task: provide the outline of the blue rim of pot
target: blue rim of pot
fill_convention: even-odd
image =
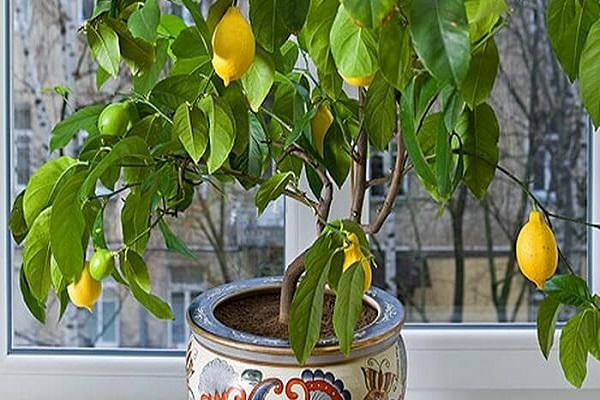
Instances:
[[[232,298],[256,292],[275,292],[281,285],[282,277],[273,277],[257,278],[224,284],[208,290],[194,299],[187,310],[187,319],[195,338],[207,340],[227,347],[244,351],[256,351],[262,353],[277,355],[290,355],[292,351],[287,340],[260,336],[230,328],[217,319],[214,311],[222,303]],[[355,332],[352,351],[370,347],[395,339],[399,334],[405,319],[405,309],[397,298],[378,288],[370,287],[363,300],[377,311],[377,316],[374,321],[365,327]],[[315,356],[339,352],[338,340],[333,337],[322,339],[318,342],[313,354]]]

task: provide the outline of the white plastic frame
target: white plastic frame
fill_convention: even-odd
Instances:
[[[404,333],[409,352],[409,399],[463,400],[472,399],[600,399],[600,364],[590,362],[590,371],[583,391],[574,393],[565,382],[559,367],[555,349],[550,362],[545,362],[539,353],[534,330],[501,328],[490,324],[489,328],[474,328],[463,327],[436,329],[406,329]],[[73,400],[82,398],[91,399],[186,399],[184,361],[182,353],[138,351],[131,353],[84,351],[74,354],[35,352],[14,354],[8,346],[8,298],[11,294],[7,283],[10,239],[7,228],[9,198],[3,194],[0,198],[0,350],[0,399],[50,399]],[[11,23],[8,0],[0,1],[0,194],[9,193],[7,162],[9,154],[8,123],[11,108],[10,91],[10,63]],[[310,213],[289,201],[286,210],[286,258],[290,259],[310,242],[312,231],[308,232],[306,221],[313,219]],[[590,241],[590,255],[593,268],[591,287],[596,291],[600,291],[600,267],[598,256],[600,245],[600,234],[592,231]],[[600,221],[600,179],[598,174],[591,181],[591,220]],[[600,164],[600,142],[594,135],[592,157],[589,172],[598,171]],[[334,205],[334,209],[344,209],[341,199]]]

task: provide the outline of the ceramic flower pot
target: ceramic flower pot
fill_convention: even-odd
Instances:
[[[380,289],[371,288],[365,297],[365,301],[377,311],[377,316],[371,324],[356,332],[351,354],[347,358],[340,352],[335,339],[321,340],[305,365],[298,364],[286,340],[263,337],[231,329],[216,319],[214,311],[216,306],[230,298],[251,293],[275,292],[280,288],[281,278],[259,278],[220,286],[202,294],[193,301],[188,311],[188,320],[193,332],[188,345],[186,359],[187,382],[190,400],[263,400],[267,399],[302,400],[402,400],[405,394],[407,364],[405,347],[400,332],[404,319],[404,309],[398,300]]]

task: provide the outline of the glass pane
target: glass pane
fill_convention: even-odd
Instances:
[[[184,293],[180,292],[174,292],[171,296],[171,303],[175,317],[171,324],[171,344],[175,346],[179,344],[184,343],[186,339],[185,330],[185,320],[184,316],[185,308],[185,298]]]
[[[461,187],[446,208],[442,210],[429,197],[413,174],[409,174],[407,192],[396,203],[395,211],[373,243],[378,265],[376,281],[401,298],[406,305],[410,322],[440,323],[457,322],[483,323],[506,322],[532,322],[536,315],[536,307],[542,296],[522,277],[514,259],[514,241],[521,225],[526,221],[530,208],[527,196],[502,173],[498,172],[487,197],[481,202]],[[578,97],[576,85],[571,85],[556,63],[544,29],[544,12],[546,1],[538,2],[511,2],[514,12],[497,39],[502,62],[491,100],[501,125],[500,165],[515,173],[523,182],[530,182],[531,188],[551,212],[585,220],[587,201],[587,168],[589,123]],[[556,235],[563,253],[582,276],[587,274],[586,242],[588,233],[584,227],[553,220]],[[375,215],[382,201],[381,190],[371,198],[371,218]],[[373,170],[380,174],[382,160],[376,157],[373,161]],[[566,266],[562,261],[558,267],[564,273]]]
[[[69,306],[62,321],[57,323],[58,300],[51,296],[47,301],[47,325],[40,325],[27,311],[19,290],[19,275],[22,253],[21,246],[14,245],[12,250],[12,309],[13,347],[78,347],[171,348],[170,336],[177,342],[185,342],[187,334],[184,315],[185,308],[194,295],[225,281],[282,273],[284,261],[284,202],[273,203],[259,219],[254,206],[254,192],[247,193],[239,186],[228,184],[217,189],[210,186],[200,187],[192,194],[193,204],[185,215],[167,220],[170,227],[189,247],[199,260],[194,261],[167,250],[160,232],[153,235],[144,256],[152,279],[152,292],[169,301],[173,292],[182,293],[173,299],[176,319],[173,323],[157,320],[138,305],[125,288],[119,287],[95,307],[93,313]],[[80,16],[89,15],[92,1],[71,2],[60,14],[43,2],[28,0],[15,1],[12,52],[13,56],[12,77],[14,107],[12,139],[13,143],[12,198],[16,197],[33,172],[46,160],[59,156],[58,152],[49,153],[48,146],[51,128],[64,116],[85,105],[111,102],[116,94],[130,90],[128,80],[109,81],[97,92],[95,84],[96,66],[84,45],[83,35],[77,32],[79,26],[68,21],[79,21]],[[104,219],[109,247],[114,250],[121,248],[122,240],[118,200],[107,206]],[[83,133],[64,150],[67,155],[75,154],[83,141]],[[53,88],[61,86],[71,88],[67,103]],[[107,281],[104,288],[113,287],[114,282]],[[161,2],[166,8],[171,2]]]

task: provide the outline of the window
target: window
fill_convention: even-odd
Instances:
[[[94,307],[93,312],[88,313],[84,310],[76,310],[75,312],[87,314],[85,316],[84,340],[87,340],[86,347],[97,347],[118,346],[119,342],[119,315],[121,302],[116,289],[112,287],[107,288],[105,287],[100,299]]]
[[[82,23],[93,15],[95,1],[93,0],[79,0],[80,5],[79,10],[79,21],[81,25]]]

